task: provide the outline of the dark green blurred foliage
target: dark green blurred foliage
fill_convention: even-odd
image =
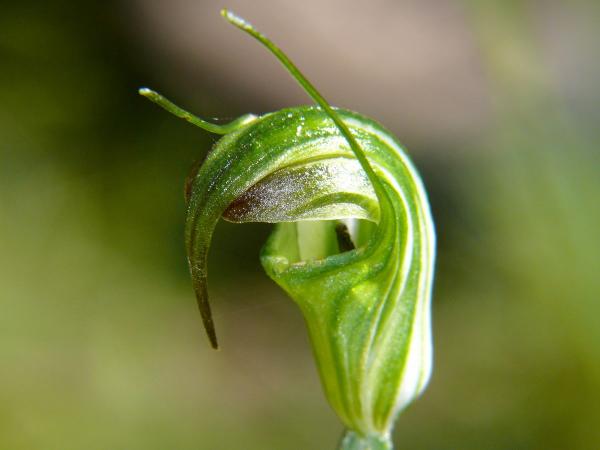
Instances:
[[[90,3],[83,6],[65,2],[30,4],[13,2],[0,5],[0,446],[9,449],[299,449],[335,448],[337,421],[322,397],[299,312],[260,271],[257,255],[269,226],[223,224],[217,231],[210,263],[217,326],[224,350],[213,353],[205,339],[188,278],[183,246],[183,181],[192,163],[206,152],[215,138],[170,117],[135,95],[140,84],[160,87],[167,80],[177,86],[178,73],[170,73],[137,36],[141,31],[127,2]],[[411,142],[410,148],[429,188],[440,239],[438,273],[434,307],[436,365],[430,390],[399,419],[395,435],[398,449],[600,449],[600,283],[598,258],[600,221],[599,88],[587,81],[600,73],[596,60],[583,67],[569,67],[566,83],[557,83],[556,62],[545,59],[537,14],[556,2],[462,2],[466,21],[480,52],[489,89],[492,121],[460,145]],[[207,92],[200,83],[193,97],[205,115],[216,104],[219,111],[237,111],[241,105],[222,92]],[[598,23],[598,7],[582,1],[561,7],[572,17],[587,17],[587,23]],[[581,35],[600,45],[599,26]],[[585,94],[562,89],[576,81]]]

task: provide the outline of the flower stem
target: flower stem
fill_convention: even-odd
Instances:
[[[387,437],[376,435],[372,435],[362,436],[353,431],[346,430],[339,445],[339,450],[393,450],[393,446],[391,440]]]

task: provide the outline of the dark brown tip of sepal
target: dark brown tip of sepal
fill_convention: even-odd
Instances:
[[[216,334],[214,328],[210,330],[207,327],[207,332],[211,345],[212,348],[216,350],[220,349],[217,341]]]
[[[201,309],[201,313],[204,326],[205,329],[212,348],[216,350],[219,348],[215,329],[211,313],[209,307],[206,315],[201,306],[199,305]]]
[[[195,283],[195,288],[198,307],[202,318],[203,324],[211,345],[213,349],[218,349],[218,343],[210,306],[208,298],[205,280],[199,280]]]

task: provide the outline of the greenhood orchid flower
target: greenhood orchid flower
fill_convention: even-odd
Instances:
[[[394,136],[381,125],[354,112],[332,108],[280,49],[241,18],[225,10],[223,17],[267,46],[318,105],[300,106],[258,116],[246,115],[227,125],[215,125],[191,115],[148,88],[139,92],[174,114],[214,133],[223,134],[187,183],[187,214],[185,234],[190,272],[206,331],[214,348],[218,345],[207,294],[207,256],[215,226],[221,218],[234,222],[268,222],[276,225],[260,256],[267,274],[289,294],[304,314],[325,395],[347,430],[341,442],[341,449],[392,449],[390,435],[396,415],[423,391],[431,374],[432,357],[430,305],[435,249],[434,229],[426,193],[417,171]]]

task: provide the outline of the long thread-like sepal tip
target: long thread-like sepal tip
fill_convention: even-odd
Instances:
[[[221,14],[226,20],[230,21],[235,20],[233,19],[238,17],[233,13],[227,9],[226,10],[225,8],[221,10]]]
[[[140,95],[166,109],[164,105],[166,99],[165,99],[157,92],[147,87],[142,87],[138,89],[139,96]]]
[[[251,29],[252,27],[248,22],[234,13],[226,9],[221,10],[221,14],[227,21],[241,29]]]
[[[157,92],[146,87],[138,88],[138,93],[161,107],[177,117],[183,119],[196,126],[210,132],[218,134],[226,134],[235,130],[243,126],[256,119],[254,115],[248,114],[240,117],[229,123],[221,125],[214,124],[200,118],[176,105]]]
[[[138,94],[147,98],[151,99],[157,96],[158,94],[154,91],[146,87],[142,87],[138,89]]]

